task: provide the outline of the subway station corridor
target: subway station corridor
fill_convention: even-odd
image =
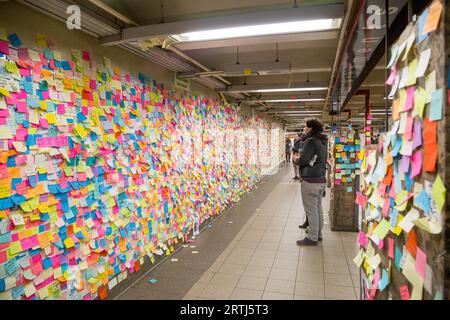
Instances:
[[[277,300],[337,299],[354,300],[359,298],[359,271],[352,261],[357,252],[356,233],[332,232],[328,221],[329,189],[323,201],[324,213],[323,241],[316,247],[297,247],[296,240],[303,238],[305,231],[297,227],[304,222],[305,216],[300,197],[300,184],[292,180],[292,165],[283,164],[276,175],[259,184],[258,188],[243,199],[204,229],[194,241],[168,257],[155,268],[150,270],[112,299],[169,299],[208,300],[213,299],[228,300],[256,300],[260,299]]]

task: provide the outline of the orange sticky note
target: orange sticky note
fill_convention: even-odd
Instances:
[[[414,230],[411,230],[407,241],[405,245],[406,248],[412,256],[414,258],[415,258],[417,250],[417,245],[416,234]]]
[[[424,130],[423,134],[424,138],[424,155],[423,168],[425,172],[436,172],[436,166],[438,153],[437,138],[436,140],[437,130],[437,122],[432,122],[425,118],[424,125]]]
[[[430,7],[429,14],[424,27],[423,32],[422,34],[426,34],[434,31],[438,28],[440,20],[442,15],[443,5],[440,0],[435,0],[431,6]]]
[[[394,121],[399,120],[400,116],[400,101],[399,99],[395,99],[393,102],[392,108],[393,112],[392,113],[393,119]]]

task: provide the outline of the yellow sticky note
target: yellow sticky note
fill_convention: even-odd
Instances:
[[[56,116],[54,113],[50,113],[46,114],[46,119],[49,124],[55,124],[57,123]]]
[[[19,75],[19,70],[15,62],[7,61],[5,61],[5,69],[10,73]]]
[[[47,41],[47,36],[42,34],[36,34],[35,41],[36,45],[40,47],[46,47],[48,46]]]
[[[9,89],[8,91],[6,88],[4,88],[0,87],[0,93],[2,96],[6,96],[9,97],[10,95]]]
[[[63,241],[67,249],[69,249],[73,247],[74,246],[74,242],[73,242],[72,238],[69,237],[67,238]]]
[[[11,179],[0,179],[0,198],[6,198],[10,196],[11,194]]]
[[[13,145],[16,150],[16,151],[21,152],[26,152],[27,150],[26,143],[22,141],[13,141],[12,143]]]

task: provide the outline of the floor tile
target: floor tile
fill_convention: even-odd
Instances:
[[[271,271],[269,275],[269,279],[287,280],[293,282],[296,280],[297,269],[295,265],[294,268],[289,269],[272,267]]]
[[[199,299],[202,300],[228,300],[233,292],[234,288],[230,287],[226,287],[218,286],[208,285],[203,292],[199,295]]]
[[[264,291],[262,298],[262,300],[293,300],[293,295],[291,294],[275,292],[268,291]]]
[[[260,300],[262,297],[263,291],[257,290],[248,289],[240,288],[235,288],[230,298],[230,300]]]
[[[327,298],[339,300],[356,300],[356,296],[355,291],[353,287],[336,286],[330,285],[325,285],[325,297]]]
[[[350,275],[342,274],[325,273],[324,276],[324,281],[326,285],[345,286],[353,287],[352,277],[351,279]]]
[[[274,279],[269,278],[269,279],[265,288],[265,291],[276,292],[291,294],[294,294],[295,282],[291,281],[282,280]]]
[[[218,273],[222,273],[236,275],[241,276],[244,271],[246,266],[241,264],[229,263],[225,263],[218,269]]]
[[[243,275],[240,279],[237,284],[236,287],[240,288],[258,290],[262,291],[265,287],[267,282],[267,278],[261,278]]]
[[[311,283],[316,284],[324,284],[324,274],[323,272],[305,271],[298,271],[297,274],[297,282]]]
[[[224,273],[219,273],[218,271],[210,281],[208,285],[220,287],[230,287],[234,288],[236,285],[240,277],[239,275],[228,274]]]
[[[325,297],[324,290],[324,285],[320,283],[312,283],[300,282],[296,282],[295,287],[294,294],[297,295],[302,296],[321,297]]]

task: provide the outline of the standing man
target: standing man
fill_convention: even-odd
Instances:
[[[301,240],[297,241],[297,245],[302,246],[315,246],[322,238],[323,219],[322,200],[326,187],[327,140],[327,136],[323,135],[323,125],[319,120],[315,119],[306,120],[304,143],[300,157],[296,162],[300,168],[302,179],[301,187],[302,201],[309,226],[308,236]]]
[[[302,132],[298,133],[296,138],[294,141],[294,145],[292,149],[292,153],[294,172],[295,176],[294,176],[293,180],[299,180],[300,178],[300,169],[298,165],[293,160],[299,157],[303,146],[303,143],[301,138],[302,136]]]
[[[286,163],[289,163],[291,158],[291,139],[290,141],[289,137],[286,137],[285,149],[286,157]]]

